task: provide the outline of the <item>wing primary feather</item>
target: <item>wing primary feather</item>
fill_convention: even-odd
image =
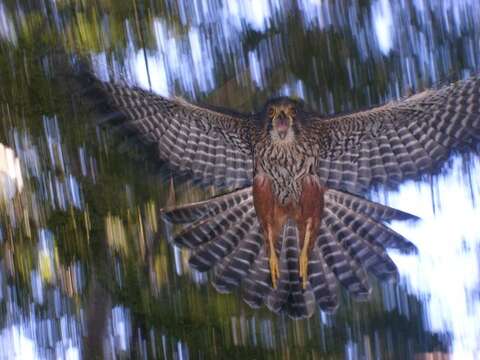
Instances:
[[[350,114],[339,114],[329,118],[323,118],[315,114],[310,114],[307,128],[304,134],[315,146],[312,151],[317,159],[319,176],[327,186],[340,188],[355,192],[364,192],[383,184],[388,188],[397,188],[400,182],[409,179],[413,180],[426,179],[431,175],[435,175],[442,171],[450,156],[455,153],[476,153],[480,145],[480,76],[475,76],[469,79],[436,89],[424,91],[409,98]],[[358,159],[357,168],[351,167],[344,160],[350,156]],[[338,173],[338,164],[343,164],[343,175]]]
[[[252,123],[251,116],[231,111],[197,106],[180,99],[168,99],[139,88],[116,84],[100,82],[90,75],[90,84],[85,85],[95,90],[87,92],[94,103],[101,98],[102,103],[94,107],[105,115],[98,123],[126,134],[130,137],[139,137],[148,148],[151,159],[169,164],[175,174],[192,174],[194,181],[205,186],[216,185],[219,191],[223,191],[251,184],[253,175],[251,135],[254,130]],[[234,159],[232,171],[226,174],[226,154]],[[222,155],[216,156],[221,149]]]

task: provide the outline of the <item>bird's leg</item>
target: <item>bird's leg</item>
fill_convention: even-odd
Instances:
[[[306,224],[305,235],[301,252],[299,259],[299,275],[302,280],[302,286],[304,290],[307,286],[308,276],[308,252],[312,235],[312,218],[307,218]]]
[[[276,289],[278,279],[280,274],[279,271],[279,267],[278,258],[276,254],[275,245],[274,243],[275,239],[275,235],[273,231],[272,232],[272,227],[269,225],[267,228],[267,238],[269,249],[269,262],[271,278],[273,288]]]

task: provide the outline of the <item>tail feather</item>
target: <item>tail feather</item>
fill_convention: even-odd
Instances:
[[[219,263],[215,268],[213,285],[218,291],[223,293],[230,292],[239,285],[241,281],[248,273],[254,261],[258,255],[263,244],[260,225],[256,222],[253,226],[249,234],[244,238],[233,252],[221,261]]]
[[[281,241],[282,241],[282,245],[280,249],[279,260],[279,271],[280,275],[278,280],[276,289],[272,289],[268,294],[266,301],[266,304],[269,309],[274,312],[279,313],[285,305],[287,301],[290,289],[290,279],[293,275],[290,268],[294,266],[289,266],[289,262],[294,262],[298,263],[297,259],[298,255],[298,251],[296,243],[296,228],[290,230],[290,222],[285,225]]]
[[[272,289],[270,278],[269,261],[266,253],[265,246],[261,246],[260,252],[257,257],[248,275],[245,279],[242,286],[243,292],[243,300],[253,308],[259,308],[264,304],[266,296]]]
[[[381,280],[395,279],[398,275],[397,267],[388,256],[383,248],[370,243],[362,238],[350,228],[351,220],[354,215],[344,211],[342,217],[342,209],[337,206],[333,206],[325,210],[331,215],[331,227],[336,233],[339,240],[346,250],[347,249],[352,257]]]
[[[376,246],[383,248],[391,248],[399,250],[405,253],[411,253],[416,251],[415,245],[401,235],[384,225],[383,223],[377,222],[362,214],[357,213],[353,214],[349,214],[348,209],[343,208],[339,216],[343,217],[345,222],[349,224],[349,227],[361,237]]]
[[[284,228],[282,249],[280,255],[280,276],[277,288],[271,291],[267,298],[267,307],[274,312],[278,313],[285,312],[294,318],[308,318],[313,314],[315,301],[311,289],[302,289],[302,282],[299,273],[299,252],[298,231],[294,222],[289,220]]]
[[[315,245],[310,254],[310,257],[308,265],[308,277],[312,292],[319,307],[324,311],[332,312],[335,311],[338,306],[337,287],[337,282],[334,274],[329,267],[324,258],[318,245]]]
[[[250,187],[236,191],[236,192],[218,196],[208,200],[167,209],[162,212],[165,219],[173,223],[182,224],[187,224],[207,218],[213,217],[227,210],[228,209],[236,206],[252,197],[251,187]]]
[[[325,193],[326,201],[328,202],[337,204],[349,209],[356,213],[360,213],[373,219],[379,221],[404,220],[418,220],[418,217],[408,213],[383,205],[379,204],[349,193],[343,192],[333,189],[328,189]]]
[[[232,252],[236,248],[238,243],[248,234],[255,220],[253,208],[252,207],[240,218],[222,233],[196,248],[189,260],[190,265],[199,271],[205,272]]]
[[[383,224],[383,221],[417,219],[413,215],[381,205],[351,194],[329,189],[325,192],[324,213],[318,236],[309,255],[307,284],[305,288],[299,274],[300,239],[296,225],[292,220],[288,221],[277,243],[280,273],[276,289],[272,286],[269,263],[263,232],[254,210],[252,188],[250,187],[205,201],[167,210],[162,213],[167,222],[185,224],[184,228],[174,240],[174,244],[193,249],[190,264],[199,271],[207,271],[213,268],[213,285],[220,293],[229,292],[241,285],[243,298],[253,309],[265,305],[275,313],[286,313],[293,318],[305,318],[312,315],[315,302],[323,311],[334,311],[338,305],[338,280],[354,298],[360,300],[366,299],[371,292],[366,269],[382,280],[391,279],[397,276],[397,268],[386,252],[385,247],[393,247],[407,252],[415,248],[413,244]]]
[[[175,239],[175,244],[193,249],[209,241],[222,235],[246,213],[252,208],[253,202],[251,198],[247,198],[247,199],[233,207],[229,208],[225,211],[209,218],[205,218],[198,220],[191,225],[186,227]]]
[[[368,298],[371,290],[365,270],[358,265],[358,264],[337,241],[333,232],[328,226],[320,228],[320,233],[317,239],[318,242],[323,255],[327,263],[339,281],[355,299],[362,300]],[[327,215],[324,219],[327,224],[332,221]]]

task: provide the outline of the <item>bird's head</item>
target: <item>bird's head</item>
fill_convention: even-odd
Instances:
[[[261,117],[271,136],[274,141],[287,142],[293,141],[295,137],[295,134],[301,124],[303,105],[300,101],[285,97],[270,99],[265,105]]]

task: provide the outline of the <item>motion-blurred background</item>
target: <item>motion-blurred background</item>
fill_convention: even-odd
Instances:
[[[419,247],[419,256],[393,255],[402,276],[398,285],[376,284],[371,302],[355,304],[345,295],[335,316],[318,312],[310,320],[294,321],[265,310],[253,311],[236,294],[220,295],[208,284],[208,276],[189,271],[185,254],[171,247],[163,236],[162,224],[156,220],[161,206],[201,199],[213,192],[160,177],[150,163],[118,146],[113,136],[99,128],[79,93],[71,90],[56,64],[60,55],[70,62],[76,53],[89,59],[97,76],[105,80],[122,80],[163,94],[252,112],[271,96],[284,94],[302,98],[312,109],[326,114],[356,110],[399,98],[431,86],[470,76],[480,70],[480,3],[476,0],[243,0],[0,0],[0,267],[0,359],[156,358],[161,359],[215,358],[412,359],[473,359],[480,358],[480,210],[476,206],[480,192],[480,164],[478,158],[453,158],[446,173],[419,184],[405,184],[398,193],[372,192],[372,198],[423,217],[417,225],[392,224]]]

